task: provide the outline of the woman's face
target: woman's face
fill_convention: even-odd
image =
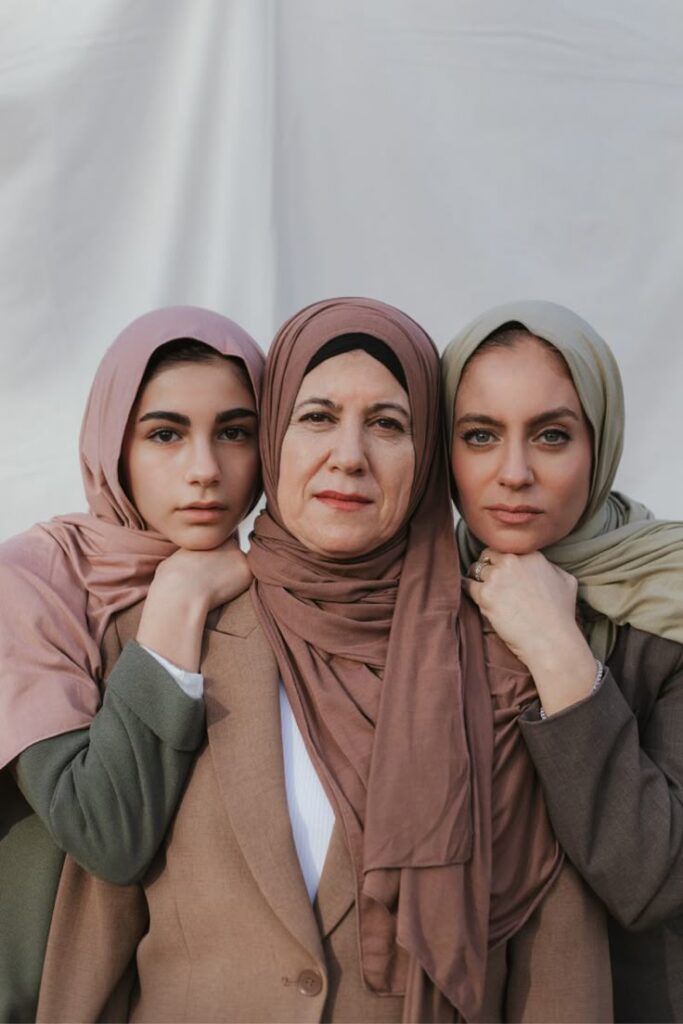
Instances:
[[[228,538],[247,511],[255,495],[259,471],[256,408],[253,393],[237,368],[221,356],[206,362],[171,364],[149,380],[132,410],[126,430],[121,463],[123,480],[130,498],[149,529],[153,529],[181,548],[204,550],[216,547]]]
[[[330,358],[305,375],[295,401],[293,411],[282,445],[277,499],[284,527],[308,549],[332,557],[355,557],[376,549],[398,532],[408,508],[415,466],[411,415],[408,394],[384,365],[360,349]]]
[[[502,552],[524,554],[552,545],[570,533],[580,518],[588,502],[592,465],[592,436],[566,365],[559,355],[530,335],[509,347],[493,347],[473,357],[464,370],[455,401],[452,465],[461,513],[472,533],[486,546]]]

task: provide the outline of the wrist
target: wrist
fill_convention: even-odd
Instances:
[[[140,644],[151,649],[183,670],[196,672],[199,666],[202,636],[209,608],[206,599],[197,595],[181,594],[177,592],[153,594],[151,587],[138,628],[136,639]]]
[[[585,698],[591,693],[596,678],[597,661],[577,625],[574,635],[558,636],[550,649],[544,647],[539,649],[527,664],[535,683],[545,714],[551,715]]]

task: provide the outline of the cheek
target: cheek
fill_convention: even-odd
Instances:
[[[246,499],[250,500],[259,481],[260,467],[260,459],[256,448],[246,449],[238,454],[229,453],[223,461],[222,466],[223,479],[227,482],[227,498],[242,502]]]
[[[411,443],[406,449],[388,453],[384,451],[378,454],[379,464],[385,468],[384,483],[383,488],[387,502],[387,510],[392,522],[400,522],[405,516],[408,510],[415,472],[415,454]]]
[[[155,498],[158,494],[157,480],[158,470],[155,459],[150,457],[138,447],[133,445],[123,461],[125,483],[128,495],[133,504],[142,517],[147,520],[150,513],[154,512],[159,502]]]
[[[462,448],[456,443],[452,453],[451,465],[458,501],[458,506],[462,509],[475,505],[481,492],[485,475],[485,465],[480,457],[477,462],[470,451]]]
[[[278,482],[276,496],[277,503],[285,525],[288,525],[288,517],[291,511],[297,508],[302,488],[302,474],[300,466],[301,450],[288,432],[285,436],[281,450]]]
[[[567,516],[574,515],[575,522],[580,516],[587,504],[590,489],[591,467],[590,459],[585,457],[581,453],[565,470],[557,480],[556,490],[559,498],[567,509]]]

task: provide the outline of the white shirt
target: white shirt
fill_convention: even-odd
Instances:
[[[313,901],[316,895],[334,823],[334,812],[314,767],[295,719],[283,685],[279,685],[280,712],[286,796],[295,846],[309,897]],[[186,694],[195,700],[203,697],[203,674],[183,670],[150,648],[142,646],[167,671]]]

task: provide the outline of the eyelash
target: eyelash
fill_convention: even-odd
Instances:
[[[560,428],[545,428],[534,440],[546,438],[544,442],[547,447],[556,448],[562,447],[571,440],[571,436],[569,432]],[[462,434],[462,438],[465,442],[473,447],[486,447],[496,439],[492,431],[482,428],[474,428]],[[548,440],[547,435],[554,435],[559,439],[552,441]],[[484,435],[488,440],[476,440],[477,435]]]
[[[224,426],[219,432],[217,436],[221,440],[225,440],[232,443],[245,441],[252,436],[252,432],[243,426]],[[168,427],[161,427],[152,431],[148,436],[148,440],[161,445],[166,445],[171,444],[181,439],[182,435],[175,429]],[[239,435],[233,436],[221,437],[229,433]],[[161,435],[167,435],[165,438]]]
[[[370,422],[370,426],[375,425],[380,427],[380,429],[398,433],[405,433],[407,428],[398,420],[391,417],[382,416]],[[299,423],[308,422],[315,426],[327,423],[335,423],[336,421],[332,415],[328,413],[320,411],[313,411],[301,415],[299,419]]]

